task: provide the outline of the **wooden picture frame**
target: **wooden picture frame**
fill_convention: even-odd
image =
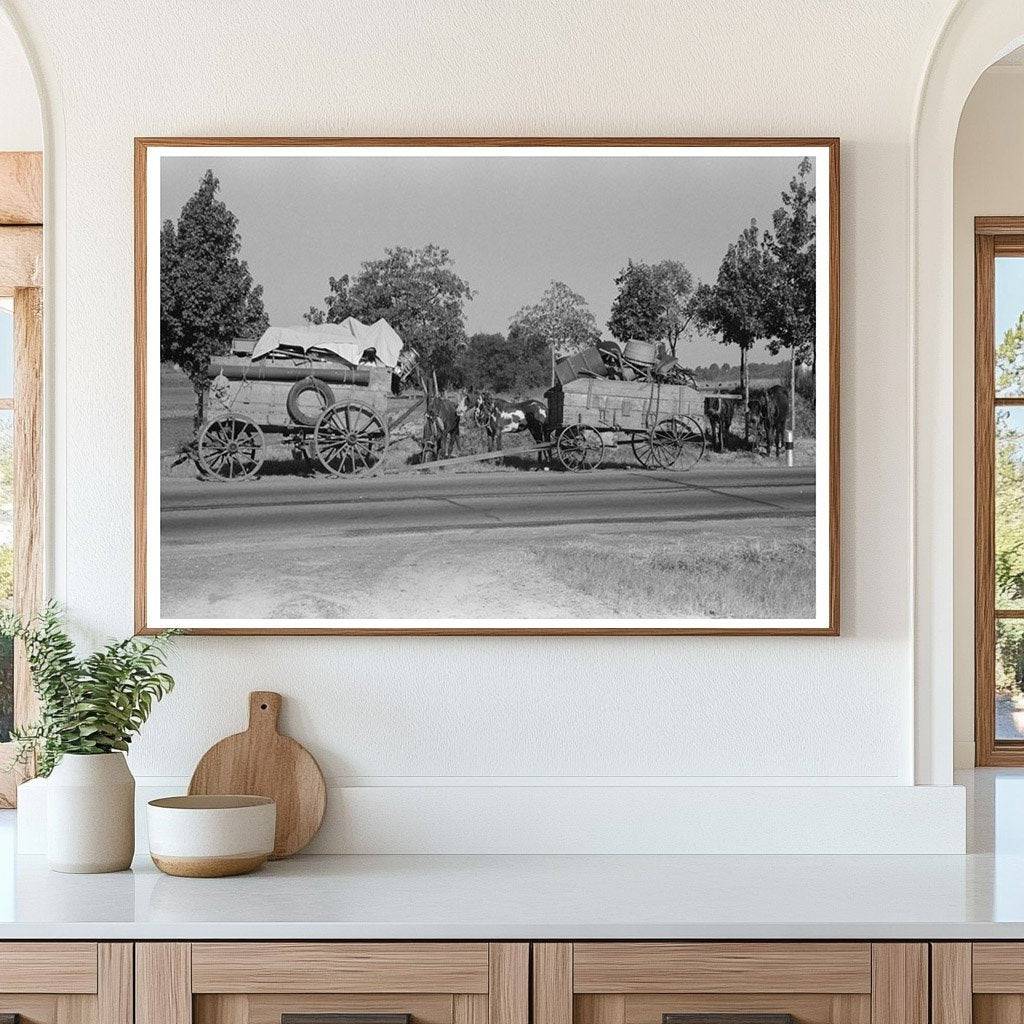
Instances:
[[[135,469],[135,622],[137,633],[153,633],[172,624],[202,635],[483,636],[525,635],[546,636],[671,636],[704,635],[780,636],[834,636],[839,634],[840,598],[840,187],[839,140],[835,138],[703,138],[673,137],[615,138],[483,137],[306,138],[278,137],[234,138],[144,137],[135,139]],[[817,307],[818,330],[827,336],[827,358],[818,362],[819,372],[827,370],[827,411],[817,422],[827,424],[827,438],[817,437],[818,466],[827,465],[827,480],[819,492],[825,496],[816,515],[818,546],[828,545],[816,574],[816,612],[813,619],[759,625],[756,620],[716,624],[714,619],[681,626],[670,620],[650,619],[620,627],[606,621],[588,626],[585,619],[567,623],[516,626],[514,621],[476,625],[470,621],[407,625],[390,621],[385,625],[290,621],[286,624],[221,624],[211,620],[174,622],[154,613],[154,578],[151,555],[154,510],[152,481],[148,479],[148,447],[152,432],[148,403],[153,386],[150,348],[153,314],[151,261],[153,252],[150,178],[155,154],[186,150],[198,152],[237,148],[250,152],[261,149],[291,151],[310,149],[383,150],[425,148],[438,151],[506,148],[540,150],[549,147],[581,151],[589,149],[704,150],[732,157],[735,151],[812,151],[822,157],[828,201],[817,205],[820,220],[827,211],[827,231],[817,239],[827,245],[827,254],[817,262],[827,301]]]

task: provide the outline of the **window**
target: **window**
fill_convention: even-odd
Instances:
[[[9,608],[13,605],[13,532],[14,424],[14,366],[13,349],[14,343],[13,300],[0,299],[0,607]],[[7,638],[0,638],[0,743],[7,742],[14,723],[14,654],[12,642]]]
[[[0,152],[0,605],[13,608],[25,618],[39,610],[42,595],[41,516],[42,499],[41,454],[42,385],[42,277],[43,255],[42,203],[42,154],[29,152]],[[35,703],[23,650],[0,639],[0,807],[14,805],[17,784],[28,772],[20,767],[12,771],[13,746],[8,743],[11,727],[35,718]]]
[[[979,765],[1024,765],[1024,218],[978,218],[976,222],[976,407],[975,436],[976,566],[975,622],[976,682],[976,760]]]

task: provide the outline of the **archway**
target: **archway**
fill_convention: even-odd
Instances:
[[[1024,8],[1018,0],[960,0],[943,25],[922,81],[912,133],[910,175],[912,197],[909,228],[913,269],[913,291],[909,314],[914,356],[914,493],[915,497],[914,564],[915,777],[919,784],[950,784],[953,764],[954,506],[952,401],[954,340],[953,317],[953,157],[960,114],[976,81],[992,63],[1024,41]]]

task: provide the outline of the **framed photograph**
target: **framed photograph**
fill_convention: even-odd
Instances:
[[[839,605],[839,142],[835,139],[520,138],[374,139],[145,138],[136,140],[136,620],[140,633],[173,626],[202,633],[469,634],[838,634]]]

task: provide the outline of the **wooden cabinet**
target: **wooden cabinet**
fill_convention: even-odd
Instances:
[[[136,1024],[280,1024],[287,1014],[290,1024],[309,1024],[326,1014],[361,1014],[363,1021],[352,1018],[350,1024],[369,1024],[365,1015],[409,1015],[411,1024],[529,1024],[529,946],[525,943],[444,942],[342,943],[293,942],[267,943],[212,942],[208,943],[139,943],[136,948]]]
[[[128,943],[61,942],[0,942],[0,1017],[12,1017],[24,1024],[132,1024],[133,946]]]
[[[931,944],[932,966],[932,1024],[1019,1024],[1024,1018],[1024,942],[978,942],[974,943],[935,943]]]
[[[922,943],[820,943],[611,942],[605,943],[538,943],[533,946],[533,1024],[698,1024],[697,1018],[671,1020],[672,1015],[734,1014],[733,1024],[781,1024],[780,1015],[792,1014],[795,1024],[928,1024],[928,947]]]

